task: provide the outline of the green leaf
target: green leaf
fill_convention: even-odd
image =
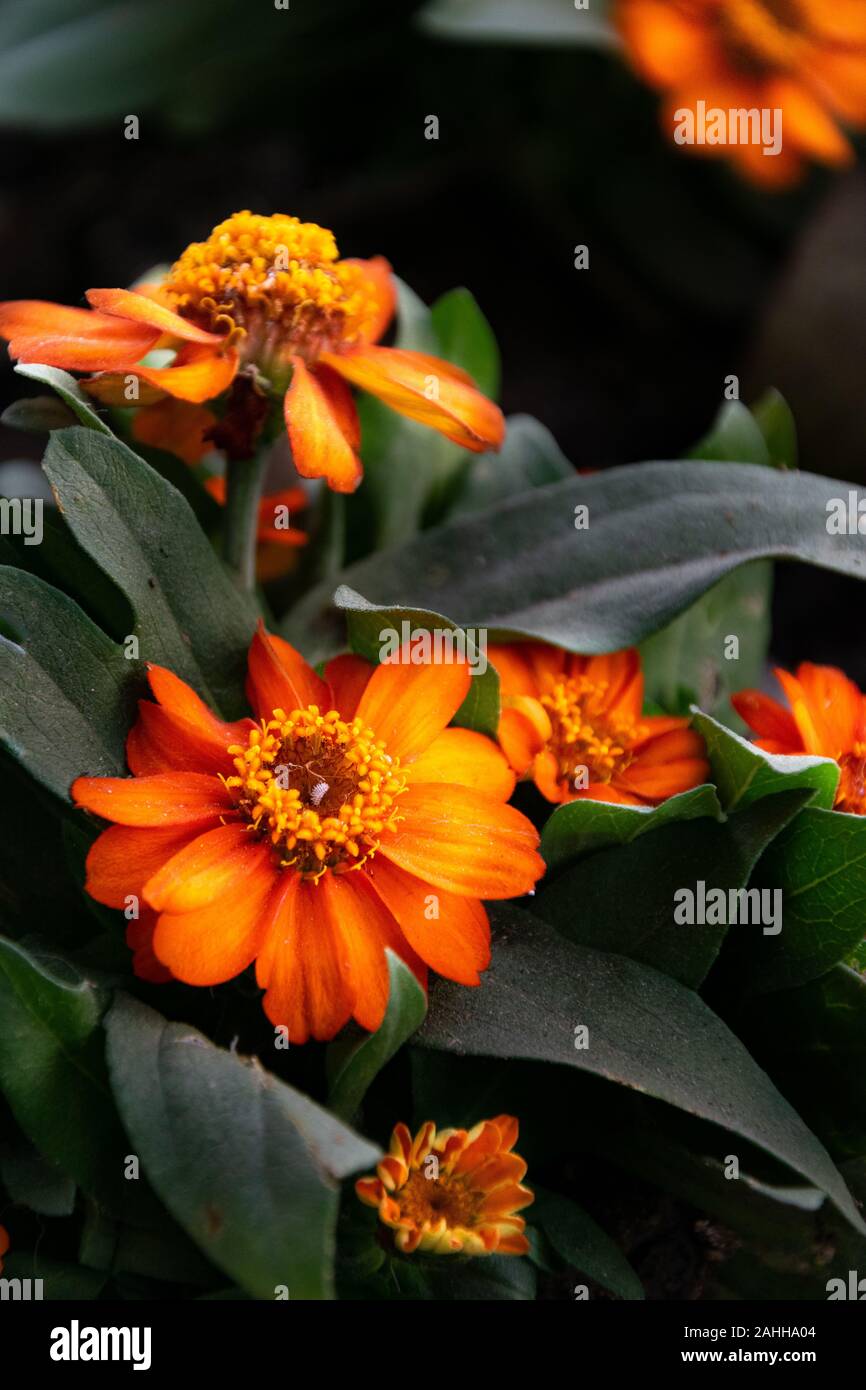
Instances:
[[[3,1279],[40,1280],[43,1282],[42,1296],[45,1301],[75,1302],[98,1299],[107,1281],[107,1273],[51,1258],[35,1251],[16,1251],[4,1258]]]
[[[19,363],[13,368],[17,373],[29,379],[52,387],[63,402],[74,414],[82,425],[113,438],[113,433],[108,425],[95,409],[92,402],[79,385],[76,379],[66,372],[58,368],[35,363]]]
[[[27,572],[0,567],[0,615],[20,637],[23,645],[0,635],[0,737],[13,756],[47,789],[66,800],[73,780],[81,774],[116,775],[125,769],[125,743],[140,682],[138,663],[125,660],[121,650],[81,612],[72,600]]]
[[[848,1190],[823,1147],[721,1019],[693,992],[662,973],[618,955],[599,952],[571,944],[546,925],[515,908],[496,903],[488,910],[505,939],[499,942],[482,989],[473,991],[439,980],[432,986],[429,1016],[416,1041],[423,1045],[454,1053],[550,1062],[585,1071],[659,1098],[680,1109],[742,1135],[826,1192],[856,1230],[866,1231]],[[589,1029],[589,1047],[577,1049],[575,1031],[582,1024]]]
[[[592,9],[576,10],[572,0],[433,0],[421,13],[420,22],[425,29],[439,37],[465,41],[513,43],[548,46],[583,45],[614,47],[618,42],[614,31],[604,15],[605,0],[593,0]]]
[[[799,560],[860,577],[866,574],[862,537],[829,535],[816,519],[826,516],[826,503],[848,485],[805,473],[791,474],[753,465],[686,462],[632,464],[542,487],[434,529],[348,567],[340,580],[376,604],[409,606],[449,613],[463,626],[484,627],[501,634],[537,637],[583,653],[615,650],[639,642],[668,623],[727,574],[750,560],[775,557]],[[286,635],[302,648],[318,629],[335,584],[328,582],[305,597],[286,621]],[[588,529],[574,529],[578,505],[589,508]]]
[[[737,890],[745,886],[759,858],[778,833],[795,817],[810,793],[803,789],[766,798],[720,823],[706,818],[669,824],[633,842],[594,854],[540,886],[531,910],[581,945],[618,952],[661,970],[682,983],[698,989],[715,960],[729,927],[726,922],[682,925],[675,920],[676,893],[681,889],[696,891],[700,880],[710,889]],[[761,931],[757,925],[745,928],[751,935]]]
[[[464,288],[457,288],[441,296],[431,308],[431,324],[438,341],[439,355],[447,361],[458,365],[472,377],[479,390],[492,399],[499,398],[501,368],[499,352],[493,332],[470,291]]]
[[[554,1250],[565,1262],[608,1290],[626,1300],[643,1300],[644,1291],[639,1279],[617,1245],[583,1208],[570,1199],[533,1184],[535,1201],[525,1214],[530,1223],[542,1229]]]
[[[291,1299],[330,1298],[339,1182],[357,1170],[374,1167],[381,1152],[299,1092],[263,1070],[258,1063],[219,1049],[189,1026],[169,1023],[136,1001],[118,995],[106,1021],[109,1065],[117,1104],[151,1182],[171,1212],[207,1257],[256,1298],[273,1299],[279,1286],[287,1285]]]
[[[796,468],[798,459],[798,444],[795,420],[790,408],[781,393],[771,387],[752,408],[752,412],[763,434],[772,466],[792,469]]]
[[[425,610],[397,607],[386,608],[368,603],[361,595],[342,586],[334,596],[334,604],[345,613],[350,644],[352,651],[378,664],[385,639],[381,635],[383,631],[396,632],[401,641],[404,632],[411,636],[415,632],[428,633],[460,631],[455,623],[442,615]],[[493,666],[486,662],[486,634],[467,633],[462,647],[473,674],[470,690],[454,717],[453,724],[496,737],[499,718],[499,677]],[[460,655],[460,647],[455,645],[455,654]]]
[[[749,999],[738,1026],[775,1081],[839,1160],[866,1155],[866,981],[855,971],[839,965],[820,978],[797,988]]]
[[[498,455],[488,452],[473,459],[456,496],[448,511],[448,519],[487,509],[514,494],[574,476],[574,469],[559,449],[552,435],[541,423],[529,416],[517,415],[508,418],[505,442]]]
[[[359,1043],[341,1062],[330,1089],[329,1108],[334,1114],[349,1122],[357,1112],[369,1087],[376,1076],[406,1041],[420,1026],[426,1014],[427,1001],[425,992],[412,972],[395,953],[388,949],[389,991],[388,1007],[379,1029]]]
[[[688,451],[687,457],[696,460],[738,462],[769,466],[771,461],[768,446],[761,427],[748,407],[738,401],[729,401],[722,406],[710,431],[702,440]]]
[[[730,702],[731,695],[740,689],[761,684],[770,637],[773,564],[757,562],[730,573],[672,623],[642,644],[641,652],[646,698],[672,714],[685,714],[693,703],[717,715],[724,722],[743,727]],[[727,657],[728,641],[733,636],[737,642],[736,660]]]
[[[607,803],[582,798],[556,807],[545,823],[542,833],[540,850],[550,871],[559,869],[568,863],[595,851],[631,842],[639,836],[668,824],[708,817],[721,822],[723,815],[714,787],[706,784],[668,798],[655,807]]]
[[[134,611],[142,658],[168,667],[230,718],[245,710],[243,692],[246,652],[259,615],[253,600],[239,591],[212,550],[185,500],[172,486],[122,443],[78,427],[53,434],[43,464],[67,521],[80,544],[127,595]]]
[[[0,938],[0,1086],[22,1130],[46,1159],[74,1179],[87,1194],[119,1214],[127,1213],[132,1220],[153,1220],[155,1204],[139,1183],[124,1180],[124,1164],[130,1148],[113,1105],[104,1064],[102,1035],[98,1026],[107,1001],[105,993],[69,964]]]
[[[781,791],[807,787],[813,791],[811,805],[828,809],[832,807],[839,778],[839,767],[833,760],[809,756],[775,755],[767,753],[700,711],[694,711],[694,726],[704,738],[713,775],[722,805],[726,811],[747,807],[766,795]]]
[[[38,1214],[49,1216],[69,1216],[75,1208],[76,1184],[62,1170],[48,1160],[27,1142],[0,1145],[0,1177],[13,1202],[26,1206]]]
[[[47,433],[53,429],[67,427],[76,423],[76,417],[56,396],[36,396],[20,399],[7,406],[0,417],[0,423],[12,428],[35,433]]]
[[[866,818],[809,807],[783,832],[761,860],[752,885],[758,889],[782,890],[783,926],[778,936],[733,933],[730,940],[750,993],[798,986],[822,975],[849,956],[866,936]]]

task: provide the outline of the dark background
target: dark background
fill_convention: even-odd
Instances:
[[[413,0],[295,0],[284,13],[259,0],[187,0],[185,7],[162,0],[67,0],[94,23],[48,73],[32,56],[44,32],[17,42],[0,9],[0,76],[13,75],[0,108],[0,298],[46,298],[77,305],[90,286],[126,285],[237,210],[284,211],[333,227],[344,255],[383,254],[427,302],[457,284],[469,285],[495,330],[503,355],[503,405],[541,418],[578,468],[678,455],[705,431],[721,402],[725,376],[738,373],[746,402],[773,384],[785,393],[799,425],[802,467],[860,481],[866,475],[863,365],[866,327],[866,179],[860,169],[836,177],[819,170],[791,195],[767,194],[746,185],[722,163],[699,161],[668,145],[657,126],[654,96],[640,87],[614,52],[443,42],[420,29]],[[832,575],[783,567],[776,597],[775,654],[789,664],[805,658],[836,661],[866,685],[866,653],[860,651],[855,586]],[[41,440],[3,428],[0,458],[39,457]],[[31,393],[3,362],[0,402]],[[589,246],[590,269],[574,269],[574,246]],[[140,139],[123,138],[127,114],[140,117]],[[425,117],[439,117],[440,139],[424,139]]]

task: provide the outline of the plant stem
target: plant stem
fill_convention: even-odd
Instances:
[[[255,588],[258,511],[263,479],[269,451],[263,448],[258,455],[252,459],[229,461],[227,465],[227,485],[224,515],[224,558],[236,574],[243,591],[253,592]]]

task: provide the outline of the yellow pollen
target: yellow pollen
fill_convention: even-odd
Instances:
[[[382,836],[392,832],[400,818],[395,803],[406,784],[399,771],[399,760],[388,755],[382,742],[357,719],[346,723],[335,709],[323,713],[314,705],[288,713],[277,708],[272,717],[250,731],[247,746],[229,746],[236,773],[224,782],[248,821],[250,832],[270,840],[281,867],[294,869],[305,877],[316,880],[329,870],[340,873],[359,868],[376,852]]]
[[[844,754],[838,759],[841,772],[835,800],[835,809],[851,814],[862,815],[866,814],[866,743],[856,742],[852,749]]]
[[[215,228],[206,241],[189,245],[175,263],[162,287],[167,299],[183,316],[208,329],[235,336],[244,361],[253,362],[268,376],[281,366],[290,354],[298,354],[311,363],[323,352],[358,342],[376,320],[378,305],[376,290],[362,264],[341,260],[331,231],[288,215],[260,216],[244,210],[231,216]]]
[[[609,683],[593,681],[582,675],[557,681],[540,699],[551,720],[552,734],[547,746],[556,758],[561,777],[572,783],[578,769],[586,766],[589,782],[608,783],[629,766],[633,757],[632,749],[641,729],[630,717],[610,712],[604,706]]]

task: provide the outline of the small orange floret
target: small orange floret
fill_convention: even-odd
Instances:
[[[833,667],[802,662],[794,675],[780,669],[774,672],[787,698],[789,708],[759,690],[747,689],[732,696],[732,705],[756,735],[758,746],[771,753],[790,755],[805,754],[833,759],[840,766],[840,777],[835,799],[835,810],[860,815],[866,814],[866,697],[842,671]]]
[[[654,804],[706,781],[709,771],[703,740],[683,718],[643,715],[643,677],[636,649],[589,657],[574,655],[546,644],[524,642],[489,648],[489,657],[499,673],[503,708],[497,737],[517,776],[530,776],[547,800],[557,803],[583,798],[642,805]]]
[[[381,1222],[394,1231],[394,1244],[404,1255],[419,1250],[437,1254],[522,1255],[529,1251],[524,1219],[516,1214],[535,1200],[532,1192],[522,1184],[527,1163],[512,1151],[518,1136],[518,1120],[506,1115],[477,1123],[471,1130],[453,1129],[437,1130],[432,1122],[425,1123],[414,1138],[403,1123],[394,1128],[388,1155],[377,1166],[376,1175],[357,1180],[356,1193],[364,1203],[377,1208]]]

